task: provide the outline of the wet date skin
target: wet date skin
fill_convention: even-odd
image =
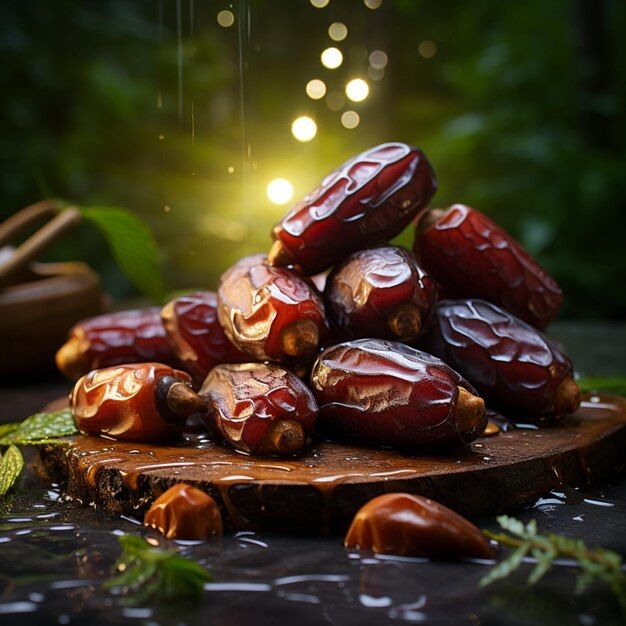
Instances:
[[[442,301],[437,307],[436,320],[433,330],[425,339],[424,345],[468,379],[494,407],[526,416],[558,415],[576,411],[580,402],[580,392],[572,376],[572,363],[555,342],[510,313],[486,301],[472,299]]]
[[[316,351],[320,341],[328,330],[324,306],[313,285],[296,271],[288,268],[269,267],[265,255],[260,254],[241,259],[221,276],[218,292],[218,318],[229,340],[238,348],[260,361],[291,362],[312,356]]]
[[[141,309],[122,311],[101,315],[84,320],[71,329],[67,342],[57,351],[56,362],[59,369],[68,379],[76,380],[91,370],[124,363],[151,362],[158,362],[175,365],[178,361],[167,339],[157,306]]]
[[[114,439],[147,442],[171,439],[179,434],[188,415],[205,411],[205,405],[191,389],[191,379],[188,374],[159,363],[144,363],[121,365],[92,371],[77,381],[70,397],[70,404],[76,425],[82,432],[95,435],[103,435]]]
[[[475,395],[474,389],[458,374],[439,359],[401,343],[377,339],[362,339],[336,345],[323,351],[314,364],[311,376],[311,386],[320,409],[319,426],[323,434],[332,438],[405,448],[422,447],[460,447],[481,435],[487,423],[483,400]]]
[[[215,367],[206,379],[199,393],[209,406],[204,418],[207,426],[236,449],[255,455],[267,455],[288,456],[299,452],[315,430],[318,407],[309,389],[296,375],[274,364],[252,363],[233,365],[223,365]]]
[[[354,253],[330,275],[326,285],[325,296],[331,317],[339,330],[346,338],[373,338],[396,339],[405,342],[413,342],[428,328],[432,321],[437,292],[435,282],[421,269],[412,253],[404,249],[393,246],[383,246]]]
[[[422,207],[427,204],[435,192],[437,185],[433,171],[425,155],[418,148],[402,143],[386,143],[369,149],[346,162],[322,181],[321,185],[294,207],[273,230],[275,242],[269,256],[271,264],[279,266],[296,264],[308,275],[316,274],[336,264],[354,251],[387,242],[401,232]]]
[[[494,557],[494,552],[479,529],[467,520],[448,508],[434,501],[422,497],[404,493],[390,493],[372,499],[359,510],[353,520],[344,541],[346,547],[362,550],[370,550],[377,553],[450,560],[454,559],[473,558],[489,559]]]
[[[417,224],[414,249],[416,256],[425,269],[441,284],[447,296],[455,298],[463,297],[480,298],[494,303],[539,329],[544,329],[557,314],[563,299],[562,291],[556,281],[503,229],[482,213],[468,206],[457,204],[445,211],[434,209],[419,216]]]
[[[249,361],[249,356],[236,348],[227,338],[218,320],[217,309],[217,294],[209,291],[201,291],[178,297],[165,305],[161,312],[161,317],[168,339],[180,361],[199,386],[213,367],[223,363],[237,363]]]

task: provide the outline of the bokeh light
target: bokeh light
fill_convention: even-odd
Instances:
[[[379,81],[383,78],[385,74],[385,70],[383,69],[378,69],[371,66],[368,69],[368,76],[374,81]]]
[[[221,10],[217,15],[217,21],[219,25],[225,28],[231,27],[234,23],[234,15],[231,11],[227,10]]]
[[[432,58],[437,52],[437,47],[436,43],[430,40],[424,40],[419,44],[418,48],[418,52],[423,58],[428,59]]]
[[[329,0],[310,0],[311,5],[316,8],[322,8],[326,7],[329,3]]]
[[[293,186],[287,179],[281,178],[275,178],[267,186],[266,192],[268,198],[271,202],[279,205],[288,203],[293,197],[294,191]]]
[[[329,69],[336,69],[342,64],[343,60],[343,55],[340,50],[334,47],[329,47],[322,52],[321,57],[321,61],[323,65]]]
[[[384,51],[380,50],[375,50],[370,53],[369,58],[369,62],[372,67],[376,69],[382,69],[386,67],[388,63],[388,56]]]
[[[340,22],[335,22],[330,25],[328,32],[330,38],[335,41],[340,41],[344,40],[347,36],[348,32],[346,25]]]
[[[356,78],[348,82],[345,89],[346,94],[349,99],[355,102],[360,102],[364,100],[368,97],[369,93],[369,86],[366,81],[360,78]]]
[[[364,3],[367,8],[374,10],[374,9],[378,9],[381,5],[382,4],[382,0],[364,0]]]
[[[332,92],[327,96],[326,103],[328,108],[334,111],[338,111],[343,107],[345,103],[345,99],[342,93],[338,92]]]
[[[350,110],[344,112],[341,117],[341,122],[343,126],[347,129],[353,129],[357,127],[360,121],[360,116],[354,111]]]
[[[300,116],[293,121],[291,129],[293,135],[298,141],[305,142],[312,140],[315,136],[317,132],[317,124],[313,119],[307,116]]]
[[[306,88],[306,92],[308,96],[312,99],[317,100],[323,98],[326,93],[326,85],[322,80],[318,79],[312,79],[307,83]]]

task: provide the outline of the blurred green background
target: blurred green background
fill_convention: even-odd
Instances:
[[[626,82],[626,4],[621,0],[529,0],[525,2],[401,0],[203,0],[124,0],[25,2],[7,0],[0,5],[0,161],[0,218],[48,194],[87,204],[121,205],[134,211],[150,224],[159,244],[168,288],[212,287],[222,271],[241,255],[269,248],[269,230],[289,206],[271,203],[265,188],[274,178],[288,179],[297,200],[345,158],[381,141],[399,140],[422,146],[437,172],[440,187],[433,204],[467,203],[485,212],[505,226],[556,276],[567,294],[562,318],[626,318],[626,206],[626,139],[624,109]],[[103,273],[107,290],[121,298],[132,294],[132,288],[114,265],[100,236],[86,228],[56,247],[50,259],[83,258]],[[303,114],[314,120],[318,130],[312,141],[300,142],[292,135],[292,122]],[[351,102],[344,93],[346,83],[355,77],[367,81],[370,93],[362,102]],[[341,50],[344,62],[334,70],[323,66],[319,56],[328,46]],[[323,80],[327,93],[313,100],[304,89],[311,79]],[[398,240],[409,246],[413,237],[407,231]]]

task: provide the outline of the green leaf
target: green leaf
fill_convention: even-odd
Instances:
[[[142,292],[157,302],[161,300],[165,291],[164,284],[160,268],[158,247],[147,225],[133,213],[125,209],[116,207],[92,206],[79,208],[84,218],[99,228],[109,243],[114,258],[120,268],[134,285]]]
[[[480,586],[487,586],[495,581],[506,577],[519,568],[524,558],[530,549],[532,545],[525,543],[518,547],[515,551],[504,560],[499,563],[494,567],[490,571],[486,576],[481,579]]]
[[[611,377],[582,377],[576,381],[581,391],[586,392],[605,391],[621,395],[626,395],[626,377],[616,376]]]
[[[19,476],[23,468],[24,462],[22,455],[18,448],[11,444],[0,460],[0,495],[4,495],[13,485]]]
[[[48,413],[37,413],[27,418],[23,422],[6,425],[11,427],[0,439],[0,445],[20,444],[25,445],[33,444],[66,443],[57,439],[78,433],[70,408]]]

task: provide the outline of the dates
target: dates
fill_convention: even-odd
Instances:
[[[315,355],[320,341],[328,330],[324,307],[321,299],[311,284],[295,271],[287,268],[275,268],[267,265],[265,255],[255,255],[241,260],[224,273],[221,277],[218,292],[218,318],[228,338],[237,348],[262,361],[290,362]]]
[[[435,357],[400,343],[377,339],[362,339],[337,345],[323,351],[314,364],[311,376],[311,385],[320,410],[319,425],[322,432],[328,436],[398,447],[414,447],[461,446],[481,435],[487,423],[484,402],[464,379],[447,365]]]
[[[369,149],[346,162],[322,181],[321,185],[294,207],[273,230],[275,243],[269,255],[270,263],[277,266],[296,264],[308,275],[316,274],[336,264],[354,251],[387,242],[401,232],[422,207],[427,204],[435,192],[437,185],[434,173],[425,155],[418,149],[403,143],[386,143]]]
[[[544,329],[556,315],[562,303],[562,291],[554,279],[503,229],[486,216],[468,206],[457,204],[446,211],[434,210],[425,213],[418,219],[414,251],[420,263],[443,287],[447,296],[456,298],[469,297],[481,298],[494,303],[539,329]]]
[[[72,392],[70,402],[76,426],[84,433],[106,436],[115,439],[148,442],[170,439],[180,433],[187,417],[193,414],[205,411],[205,405],[191,389],[191,379],[188,374],[159,363],[141,363],[116,366],[93,371],[79,379]]]
[[[257,455],[271,455],[286,456],[295,454],[305,446],[308,436],[314,433],[318,407],[310,391],[298,377],[276,364],[253,364],[223,365],[213,368],[198,394],[206,401],[208,408],[205,417],[207,426],[238,450]]]
[[[411,342],[416,340],[432,322],[436,297],[436,287],[434,281],[420,268],[412,254],[406,250],[393,246],[384,246],[354,253],[332,273],[326,285],[325,294],[330,314],[335,324],[344,336],[352,338],[376,337]]]
[[[196,383],[201,384],[211,369],[217,365],[224,363],[236,363],[249,361],[249,356],[237,349],[227,338],[218,320],[217,311],[217,296],[214,292],[202,291],[178,297],[165,305],[161,312],[161,317],[168,339],[180,361],[187,371],[191,373]]]
[[[428,348],[467,378],[493,406],[527,416],[558,415],[576,411],[580,403],[580,392],[572,377],[572,363],[555,342],[511,314],[488,302],[476,299],[470,300],[443,301],[438,305],[435,326],[427,338]]]
[[[69,380],[76,380],[91,370],[124,363],[148,362],[152,361],[175,365],[176,357],[166,337],[158,306],[150,308],[122,311],[97,316],[78,323],[70,331],[68,340],[57,352],[56,359],[57,367]]]
[[[157,498],[146,513],[144,519],[144,525],[152,528],[158,531],[168,539],[199,540],[208,539],[211,535],[222,535],[222,521],[219,507],[213,498],[202,491],[190,485],[179,483],[170,488]]]
[[[373,498],[358,511],[349,529],[344,542],[346,547],[386,554],[415,557],[424,557],[436,559],[493,558],[495,554],[481,531],[467,520],[448,508],[432,500],[406,493],[390,493]]]

